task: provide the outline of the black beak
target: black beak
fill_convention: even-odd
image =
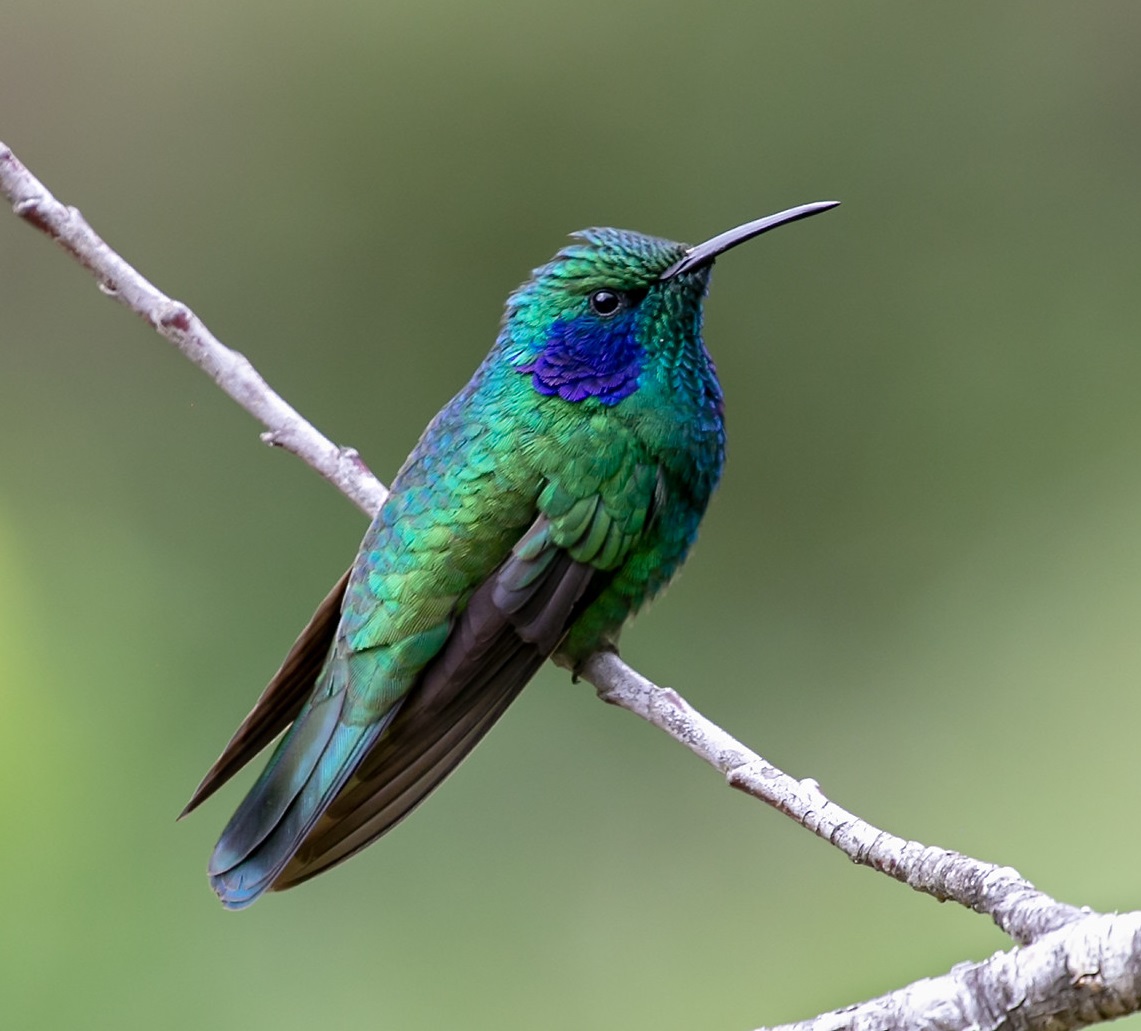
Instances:
[[[750,222],[729,230],[690,248],[682,258],[664,271],[658,279],[665,281],[683,273],[690,272],[711,264],[722,253],[775,227],[790,223],[836,207],[840,201],[823,201],[797,206]]]

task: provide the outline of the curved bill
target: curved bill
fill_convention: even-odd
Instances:
[[[681,274],[711,264],[718,255],[773,228],[831,209],[838,205],[840,201],[824,201],[801,205],[752,221],[722,233],[689,249],[683,257],[668,268],[660,275],[659,280],[667,280]]]

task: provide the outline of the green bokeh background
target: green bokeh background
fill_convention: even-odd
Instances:
[[[463,382],[493,340],[503,296],[579,226],[610,223],[692,241],[785,205],[836,196],[844,207],[743,248],[718,264],[706,337],[726,384],[731,440],[729,470],[686,575],[626,636],[625,656],[792,773],[816,778],[841,803],[901,834],[1013,865],[1057,898],[1102,909],[1138,908],[1141,557],[1140,8],[1135,4],[676,3],[277,3],[7,0],[0,8],[0,138],[156,283],[189,304],[318,426],[389,478],[429,417]],[[813,1015],[1007,947],[988,922],[853,866],[782,817],[730,791],[685,751],[552,669],[543,673],[465,766],[399,831],[343,868],[239,915],[222,912],[204,882],[205,857],[247,780],[181,824],[173,818],[357,544],[361,515],[295,459],[260,446],[254,423],[141,322],[100,296],[83,271],[15,218],[0,216],[0,1020],[10,1028],[738,1029]]]

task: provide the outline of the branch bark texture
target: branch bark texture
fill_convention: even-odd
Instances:
[[[830,800],[813,780],[798,780],[773,766],[693,708],[676,691],[654,684],[611,653],[597,653],[577,671],[605,701],[633,713],[678,741],[723,775],[730,786],[764,802],[822,838],[857,863],[886,874],[941,901],[952,900],[990,918],[1021,946],[980,963],[960,965],[941,977],[925,979],[874,1000],[782,1028],[777,1031],[880,1031],[887,1028],[994,1029],[1002,1027],[1067,1031],[1141,1009],[1141,913],[1105,916],[1053,900],[1011,869],[905,839],[875,827]],[[4,144],[0,142],[0,189],[20,218],[55,241],[93,274],[100,289],[148,322],[265,427],[263,442],[289,450],[327,479],[371,518],[386,497],[386,490],[354,451],[331,443],[270,388],[245,357],[222,344],[187,306],[161,292],[106,244],[75,208],[59,203]]]

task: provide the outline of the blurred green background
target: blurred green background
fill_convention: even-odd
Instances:
[[[706,332],[726,386],[731,444],[727,475],[685,576],[626,636],[625,656],[793,774],[814,777],[841,803],[901,834],[1013,865],[1056,897],[1106,910],[1141,907],[1138,736],[1141,666],[1141,292],[1136,285],[1141,213],[1141,9],[1134,3],[981,5],[708,3],[277,3],[7,0],[0,8],[0,138],[159,286],[183,299],[317,425],[389,479],[431,414],[463,383],[492,341],[505,294],[579,226],[609,223],[691,241],[787,205],[837,196],[844,207],[738,250],[717,266]],[[264,449],[252,420],[45,240],[6,214],[0,220],[0,1019],[11,1028],[740,1029],[813,1015],[1007,947],[989,922],[853,866],[789,821],[730,791],[685,751],[552,668],[538,679],[458,774],[395,834],[339,870],[237,916],[221,910],[206,887],[204,861],[248,778],[180,825],[173,818],[355,547],[365,520],[294,458]]]

